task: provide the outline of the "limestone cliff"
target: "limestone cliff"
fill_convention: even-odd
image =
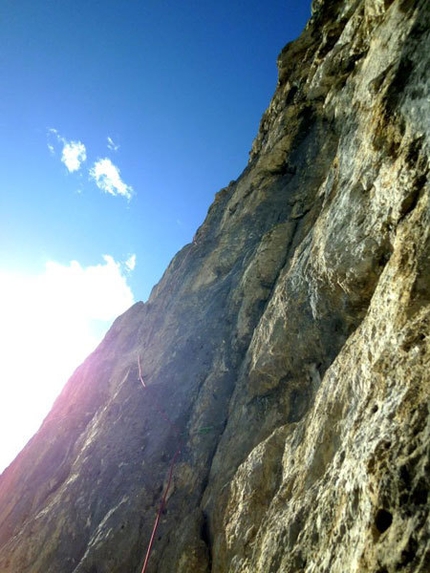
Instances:
[[[1,573],[139,573],[171,467],[174,473],[147,569],[159,573],[426,572],[430,570],[429,484],[430,302],[430,196],[428,184],[430,131],[430,7],[427,0],[314,0],[312,18],[301,37],[280,53],[278,87],[261,123],[246,169],[237,180],[219,192],[193,242],[177,254],[146,304],[138,303],[116,321],[98,349],[76,370],[37,434],[0,478],[0,569]]]

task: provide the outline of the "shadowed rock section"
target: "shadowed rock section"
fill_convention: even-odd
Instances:
[[[261,123],[247,166],[239,178],[218,193],[192,243],[178,252],[146,303],[138,303],[118,318],[96,351],[76,370],[38,432],[0,478],[0,569],[1,573],[140,573],[154,521],[175,451],[182,446],[147,571],[154,573],[264,573],[425,572],[430,570],[429,516],[430,270],[429,118],[430,8],[427,0],[314,0],[312,18],[302,35],[279,54],[279,85]],[[139,358],[146,387],[139,382]]]

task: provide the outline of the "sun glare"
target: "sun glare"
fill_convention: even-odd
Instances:
[[[0,471],[9,463],[37,429],[70,375],[74,370],[98,344],[114,318],[131,306],[134,302],[132,293],[127,283],[122,266],[109,256],[105,256],[103,264],[85,267],[74,261],[65,266],[55,262],[47,262],[44,273],[37,275],[14,274],[0,271],[0,317],[0,343],[2,350],[2,360],[0,366],[0,427],[3,438],[0,455]]]

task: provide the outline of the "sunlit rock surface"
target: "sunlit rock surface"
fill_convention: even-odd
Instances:
[[[139,573],[175,453],[180,451],[147,570],[154,573],[430,572],[429,480],[430,308],[430,200],[429,196],[430,92],[430,6],[427,0],[314,0],[313,17],[301,37],[281,51],[278,86],[253,145],[248,166],[237,180],[219,192],[194,240],[175,257],[147,303],[138,303],[117,320],[99,347],[74,374],[38,433],[0,478],[0,572],[6,573]],[[139,381],[139,360],[146,389]]]

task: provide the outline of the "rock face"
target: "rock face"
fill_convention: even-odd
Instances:
[[[75,372],[37,434],[0,478],[0,572],[5,573],[140,573],[155,519],[172,467],[174,472],[146,571],[155,573],[426,572],[430,570],[429,482],[430,306],[430,200],[429,185],[430,105],[430,6],[427,0],[314,0],[312,18],[301,37],[280,53],[278,88],[262,121],[247,167],[238,179],[219,192],[193,242],[177,254],[146,304],[139,303],[118,318],[100,346]]]

